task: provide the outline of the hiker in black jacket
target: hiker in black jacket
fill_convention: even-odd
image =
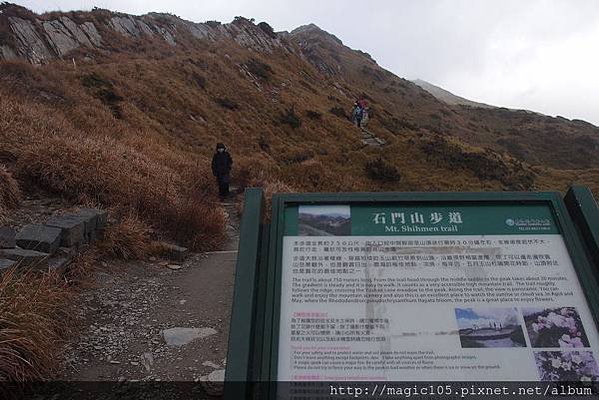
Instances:
[[[231,156],[223,143],[218,143],[216,147],[216,152],[213,157],[212,162],[212,170],[213,174],[217,179],[220,197],[223,198],[229,195],[230,172],[233,164],[233,161]]]

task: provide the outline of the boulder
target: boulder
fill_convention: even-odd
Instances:
[[[28,224],[16,236],[16,242],[19,247],[29,250],[36,250],[38,251],[52,254],[57,250],[60,244],[62,230],[61,229],[38,224]]]
[[[16,247],[16,232],[14,229],[7,227],[0,227],[0,249],[12,248]]]
[[[21,266],[28,267],[47,268],[48,264],[48,260],[49,254],[32,250],[22,249],[17,247],[13,249],[0,249],[0,258],[7,259],[15,261]]]
[[[52,217],[46,222],[46,226],[54,227],[61,229],[61,238],[60,245],[66,247],[74,246],[84,241],[85,237],[85,222],[83,218],[77,215],[69,214],[65,215],[61,215]]]

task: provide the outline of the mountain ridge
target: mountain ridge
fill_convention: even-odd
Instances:
[[[470,100],[460,96],[456,95],[449,91],[424,80],[420,79],[416,79],[411,81],[413,82],[427,91],[437,98],[451,105],[462,105],[474,107],[487,108],[499,108],[499,107],[486,104]]]
[[[240,17],[225,25],[215,21],[193,23],[169,14],[150,13],[139,17],[97,9],[89,12],[47,13],[39,16],[21,7],[3,4],[0,8],[0,48],[5,59],[8,52],[16,56],[1,66],[6,72],[0,79],[0,90],[16,102],[33,102],[73,122],[80,135],[89,136],[90,122],[82,115],[75,120],[69,107],[80,108],[86,102],[96,108],[86,111],[90,115],[102,114],[100,126],[119,126],[121,141],[140,129],[165,148],[160,151],[205,159],[211,156],[213,142],[224,141],[237,144],[234,151],[244,159],[246,169],[268,169],[275,179],[299,191],[367,190],[448,190],[561,189],[582,175],[583,181],[597,186],[596,171],[599,166],[599,129],[590,124],[505,109],[482,109],[444,103],[415,84],[379,67],[369,54],[343,45],[342,40],[311,23],[287,32],[274,32],[269,24]],[[378,150],[363,147],[359,133],[348,119],[352,104],[360,96],[368,101],[372,116],[368,129],[387,143]],[[385,168],[401,172],[400,183],[376,178]],[[18,59],[41,65],[31,71],[20,64]],[[378,165],[376,174],[367,171],[368,165]]]

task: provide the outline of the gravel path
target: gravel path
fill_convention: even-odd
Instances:
[[[97,286],[81,294],[81,306],[76,309],[84,322],[80,334],[65,347],[62,379],[78,381],[199,381],[202,377],[214,372],[218,375],[225,368],[230,314],[231,309],[238,241],[238,224],[233,204],[224,204],[230,217],[227,229],[229,240],[222,251],[204,254],[194,254],[178,267],[161,259],[107,266],[108,272],[96,272]],[[182,345],[167,345],[163,331],[172,328],[182,328],[166,331],[174,334],[174,340],[190,340],[194,335],[199,337]]]

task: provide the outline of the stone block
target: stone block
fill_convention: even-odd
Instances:
[[[52,217],[46,222],[46,226],[61,228],[61,240],[60,245],[66,247],[73,246],[84,241],[85,237],[85,223],[83,219],[77,215],[67,214],[69,215],[64,215]]]
[[[163,243],[162,246],[164,247],[166,255],[170,260],[177,261],[184,261],[189,254],[189,250],[185,247],[183,247],[167,243]]]
[[[15,261],[21,266],[26,267],[30,267],[47,268],[49,254],[32,250],[22,249],[17,247],[13,249],[0,249],[0,258],[7,259]]]
[[[101,229],[105,227],[108,219],[108,215],[107,211],[95,208],[81,208],[78,214],[84,216],[93,217],[95,221],[95,229]]]
[[[16,261],[8,259],[0,259],[0,274],[4,272],[3,271],[7,270],[15,265],[16,265]]]
[[[60,244],[61,236],[61,229],[37,224],[28,224],[16,236],[16,241],[18,246],[24,249],[38,251],[52,254],[57,250]]]
[[[14,229],[7,227],[0,227],[0,249],[8,248],[12,248],[16,247],[16,232]]]
[[[98,236],[98,231],[96,230],[92,230],[88,236],[87,241],[88,239],[88,243],[92,243],[97,240]]]

